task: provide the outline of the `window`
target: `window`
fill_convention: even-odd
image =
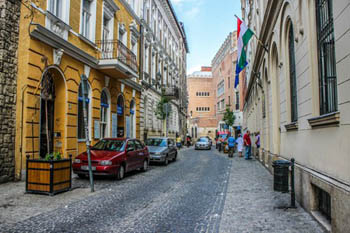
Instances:
[[[62,19],[62,0],[50,0],[50,9],[49,9],[52,14],[53,14],[57,17]]]
[[[293,122],[297,122],[298,118],[298,114],[297,109],[298,109],[297,100],[297,86],[296,77],[295,58],[294,38],[293,26],[294,25],[290,24],[289,35],[289,39],[288,43],[289,47],[289,65],[290,79],[291,107],[291,121]]]
[[[108,40],[109,38],[110,32],[109,25],[110,19],[108,19],[105,15],[103,18],[103,26],[102,39],[104,40]]]
[[[333,5],[333,0],[317,0],[316,3],[317,27],[318,50],[319,52],[318,56],[319,64],[319,72],[320,106],[320,111],[321,115],[337,111],[337,88],[336,67],[334,37]]]
[[[84,108],[83,95],[82,84],[79,85],[78,98],[78,139],[86,139],[85,129],[84,124]],[[87,107],[87,112],[88,126],[89,124],[89,101],[90,103],[89,97],[86,101]],[[88,85],[88,93],[90,93],[90,88]]]
[[[82,19],[82,26],[81,33],[84,37],[89,38],[90,38],[90,28],[91,14],[91,1],[89,0],[83,0],[83,4]]]
[[[240,103],[239,96],[239,92],[236,92],[236,110],[239,110],[240,105],[239,101]]]
[[[142,144],[140,144],[142,143],[137,140],[134,141],[136,149],[137,150],[142,150],[143,148]]]
[[[130,103],[130,134],[128,134],[132,137],[130,138],[134,138],[137,136],[135,135],[136,129],[136,111],[135,102],[133,99]]]
[[[316,201],[318,209],[318,210],[323,216],[327,218],[327,220],[331,221],[331,197],[329,193],[320,188],[316,186],[313,186],[315,191],[316,197]]]
[[[228,77],[228,88],[230,88],[230,77]]]
[[[108,135],[108,127],[109,113],[108,109],[109,107],[109,103],[107,94],[105,90],[103,90],[101,94],[101,102],[100,121],[100,137],[103,138],[107,137]]]
[[[217,95],[220,96],[223,94],[224,94],[225,88],[224,80],[223,80],[218,84],[217,89]]]
[[[135,150],[135,146],[133,141],[131,140],[130,139],[127,143],[127,150],[130,151],[134,151]]]
[[[262,114],[263,118],[266,118],[266,105],[265,100],[266,102],[265,98],[265,94],[263,94],[262,97]]]

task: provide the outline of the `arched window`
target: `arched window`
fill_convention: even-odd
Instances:
[[[289,58],[289,62],[290,82],[290,87],[291,107],[291,121],[293,122],[297,122],[298,118],[298,114],[297,93],[297,85],[296,78],[295,57],[294,36],[293,26],[292,23],[290,25],[288,39]]]
[[[129,134],[131,138],[135,138],[136,136],[136,107],[135,102],[133,99],[130,103],[130,134]]]
[[[103,138],[108,137],[109,113],[109,99],[108,95],[104,89],[101,94],[101,100],[100,98],[101,103],[100,120],[100,138]]]
[[[86,139],[84,123],[84,110],[83,93],[82,82],[79,86],[78,95],[78,139]],[[87,94],[88,92],[88,98],[86,99],[87,109],[87,114],[88,126],[90,125],[90,121],[89,119],[90,113],[89,108],[90,110],[90,87],[88,86]]]

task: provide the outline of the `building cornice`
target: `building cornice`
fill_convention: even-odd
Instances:
[[[138,83],[130,79],[119,79],[120,82],[136,90],[141,92],[142,88],[142,86]]]
[[[57,35],[46,28],[40,25],[36,25],[36,27],[30,34],[30,36],[56,49],[60,48],[64,50],[64,53],[83,63],[88,65],[93,68],[97,69],[99,62],[99,60],[85,52],[81,49],[72,44],[68,41]]]

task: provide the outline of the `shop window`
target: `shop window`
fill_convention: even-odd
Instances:
[[[79,85],[78,100],[78,139],[86,139],[84,120],[84,108],[83,95],[82,84]],[[89,119],[90,99],[91,98],[88,98],[86,100],[87,108],[87,112],[88,126],[90,121]],[[88,92],[90,96],[90,88],[88,85]]]
[[[109,101],[108,96],[105,90],[103,90],[101,94],[101,102],[100,121],[100,137],[103,138],[108,137],[108,130],[109,112]]]

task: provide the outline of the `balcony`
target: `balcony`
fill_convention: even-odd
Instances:
[[[96,42],[97,46],[100,48],[100,52],[98,53],[99,65],[101,71],[108,75],[113,77],[124,78],[138,78],[138,67],[137,58],[135,54],[129,49],[119,40],[101,40]]]

